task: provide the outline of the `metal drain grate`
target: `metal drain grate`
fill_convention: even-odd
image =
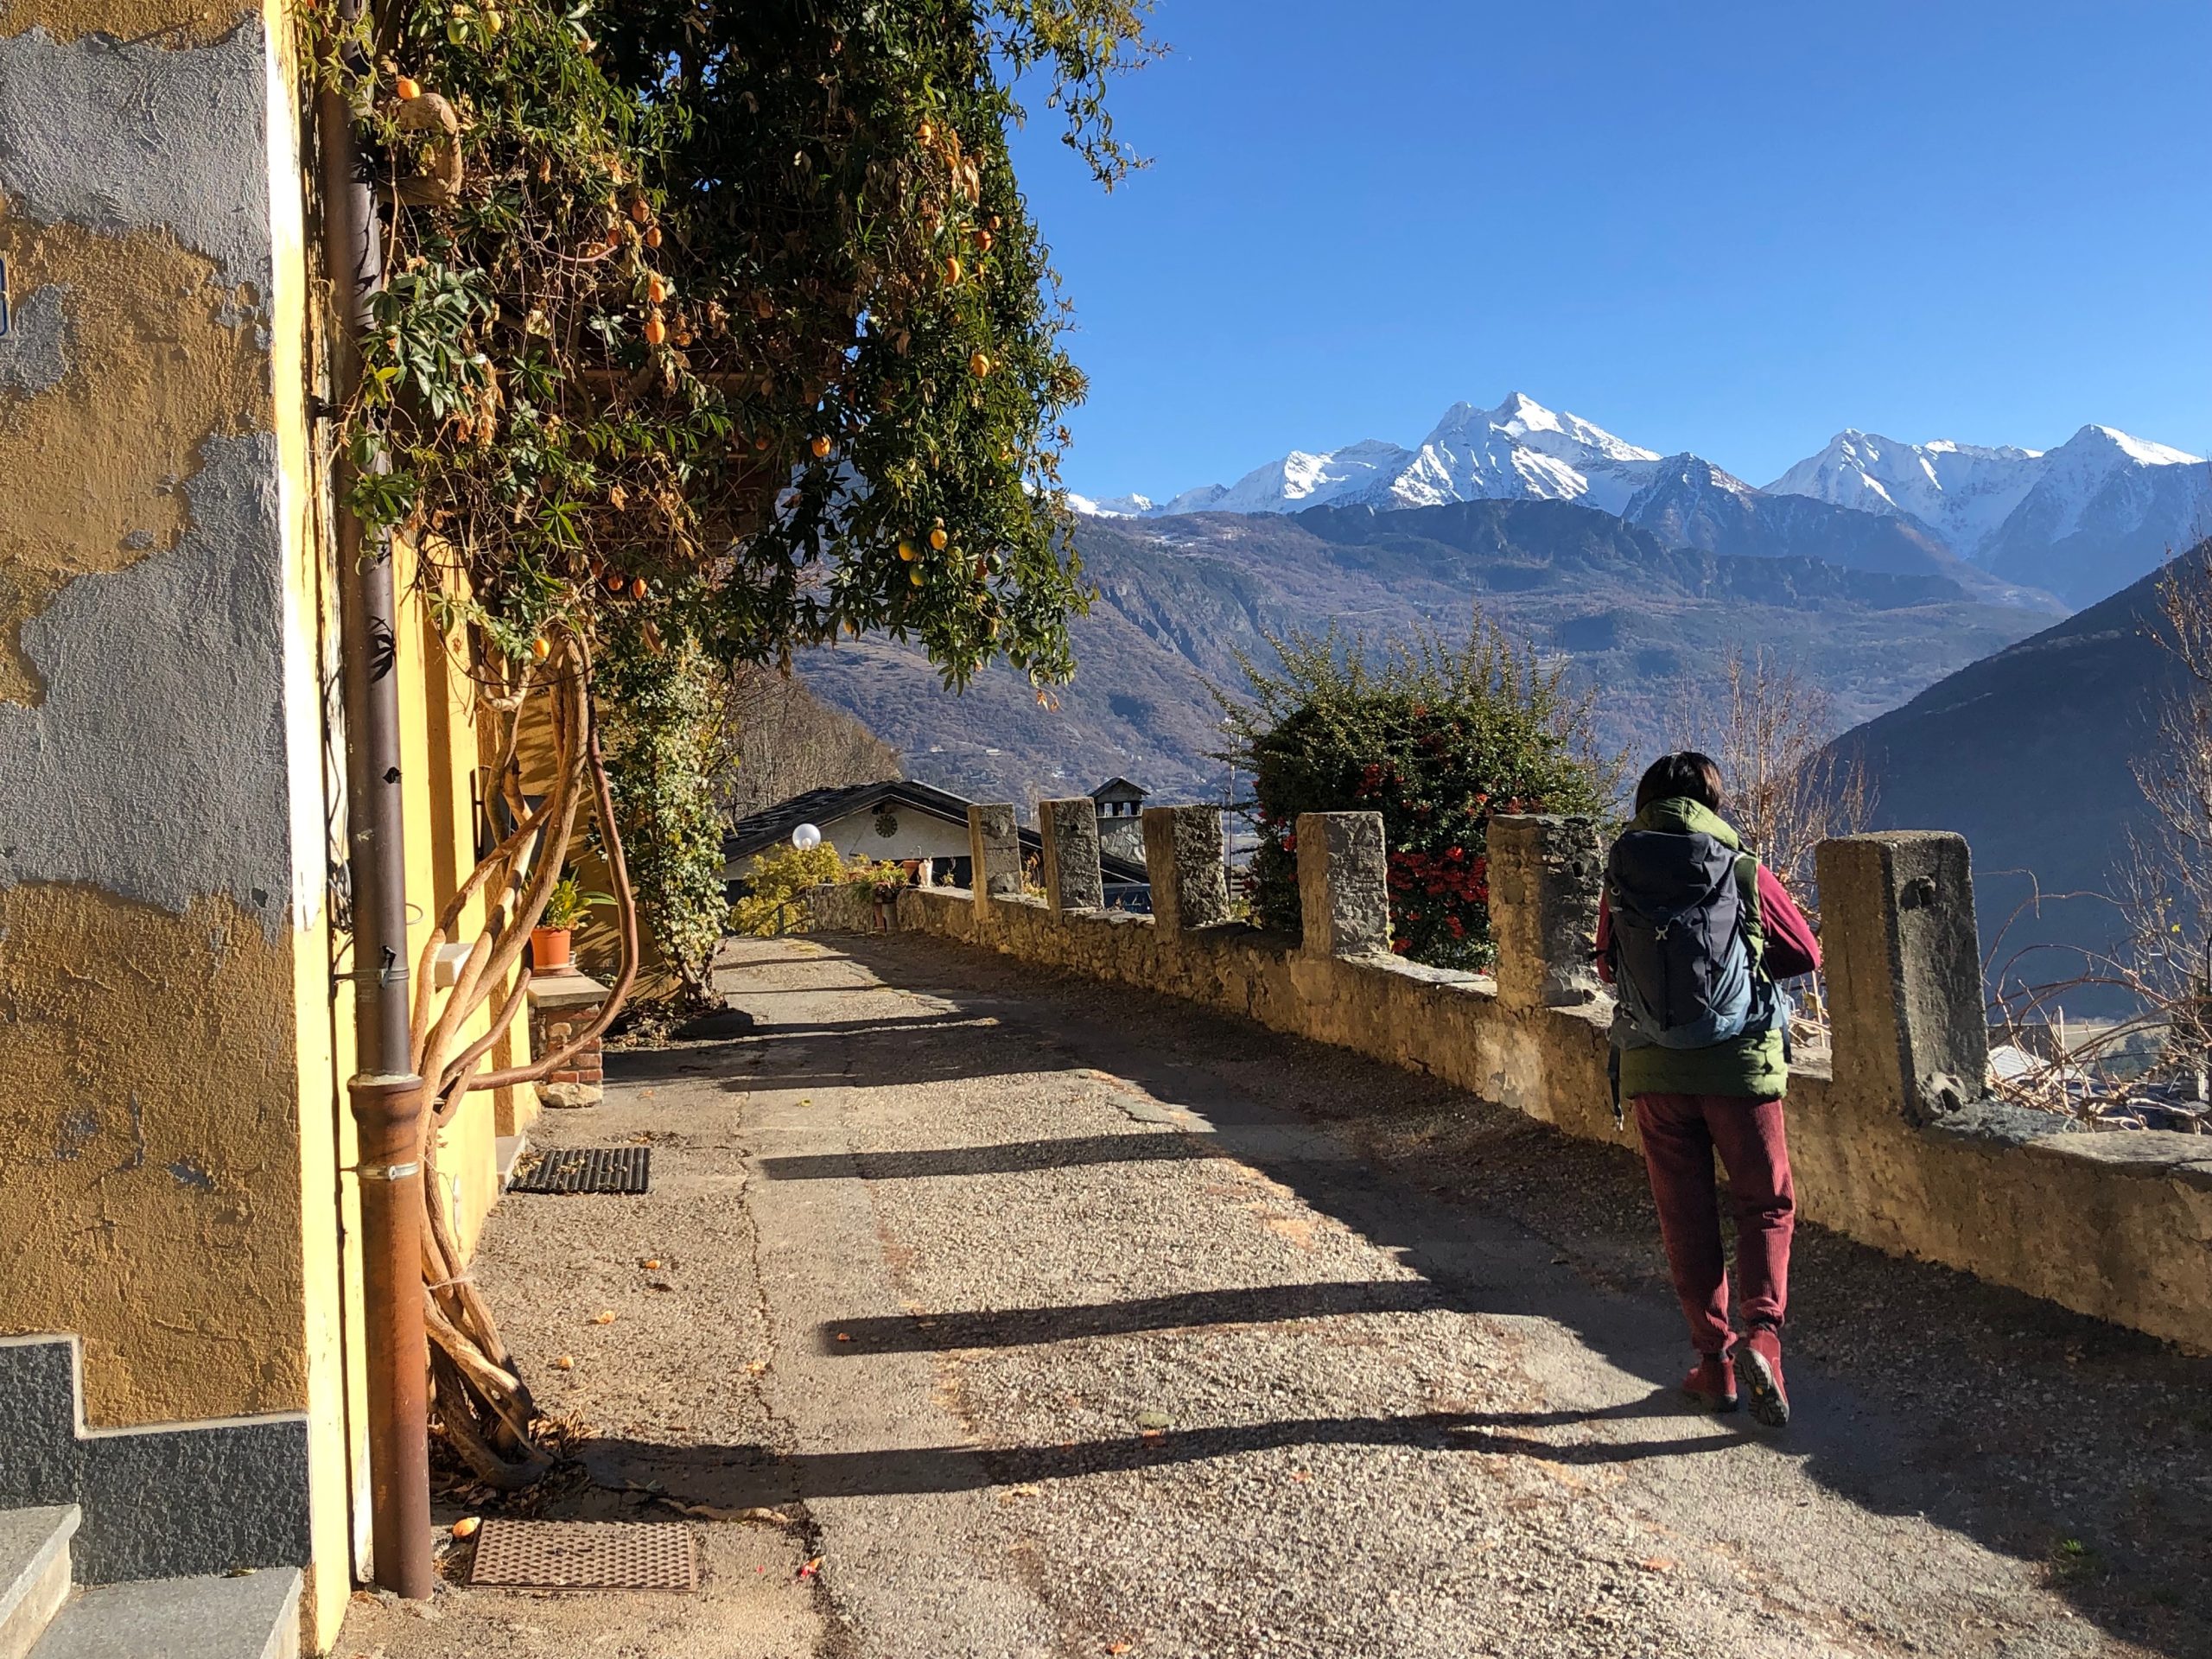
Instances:
[[[561,1591],[627,1590],[696,1592],[699,1586],[695,1539],[690,1528],[681,1523],[617,1523],[518,1521],[488,1518],[480,1529],[470,1579],[471,1586]]]
[[[565,1194],[571,1193],[644,1194],[649,1190],[651,1147],[642,1145],[613,1147],[550,1149],[519,1172],[509,1188],[511,1192]]]

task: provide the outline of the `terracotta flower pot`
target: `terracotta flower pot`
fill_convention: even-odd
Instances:
[[[537,927],[531,931],[531,956],[535,972],[543,973],[568,969],[571,963],[571,944],[573,930],[569,928]]]

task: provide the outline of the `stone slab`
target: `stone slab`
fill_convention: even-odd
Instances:
[[[296,1659],[299,1652],[299,1607],[302,1575],[296,1569],[275,1569],[228,1576],[200,1576],[122,1583],[90,1589],[61,1611],[36,1650],[38,1659]]]
[[[601,1006],[610,994],[608,987],[582,973],[563,972],[533,977],[526,995],[533,1008],[549,1012]]]
[[[1296,857],[1305,949],[1323,957],[1350,957],[1389,952],[1392,938],[1384,829],[1382,815],[1375,810],[1300,814],[1296,820]]]
[[[0,1659],[23,1659],[68,1595],[71,1584],[70,1541],[79,1523],[80,1512],[74,1504],[0,1510]]]
[[[1043,881],[1049,906],[1059,912],[1100,908],[1104,903],[1099,824],[1094,803],[1088,798],[1041,800],[1039,805]]]

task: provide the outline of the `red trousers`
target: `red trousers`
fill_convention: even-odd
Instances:
[[[1707,1356],[1725,1353],[1732,1344],[1729,1299],[1713,1157],[1717,1149],[1726,1173],[1737,1227],[1737,1267],[1745,1324],[1782,1324],[1786,1309],[1788,1267],[1794,1223],[1794,1188],[1785,1142],[1783,1102],[1741,1096],[1649,1094],[1633,1097],[1637,1123],[1672,1277],[1696,1351]]]

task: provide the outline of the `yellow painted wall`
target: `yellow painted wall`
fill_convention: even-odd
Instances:
[[[417,963],[442,905],[474,866],[480,824],[473,785],[479,774],[479,749],[473,690],[415,582],[419,567],[410,549],[400,547],[395,564],[403,597],[399,680],[406,823],[410,963]],[[463,1251],[472,1254],[486,1216],[498,1198],[495,1138],[499,1133],[497,1100],[489,1091],[472,1093],[442,1134],[437,1157],[442,1199]],[[451,932],[449,944],[468,945],[484,925],[487,899],[482,894],[471,900]],[[471,1041],[486,1032],[502,997],[498,992],[462,1029]]]
[[[327,533],[327,479],[308,413],[319,288],[301,172],[303,100],[283,6],[162,0],[26,0],[0,10],[0,86],[29,148],[0,158],[0,241],[16,326],[0,366],[0,1333],[75,1332],[84,1338],[86,1415],[104,1427],[292,1411],[308,1414],[313,1553],[302,1631],[314,1651],[334,1639],[367,1544],[355,1135],[342,1084],[353,1066],[350,944],[327,911],[328,870],[344,856],[341,751],[326,696],[337,672],[336,589]],[[465,683],[451,672],[420,600],[410,599],[401,638],[410,895],[420,937],[475,852],[472,789],[480,746]],[[494,1198],[495,1122],[529,1115],[526,1090],[473,1096],[440,1147],[461,1237],[472,1247]],[[526,1057],[518,1037],[493,1063]]]

